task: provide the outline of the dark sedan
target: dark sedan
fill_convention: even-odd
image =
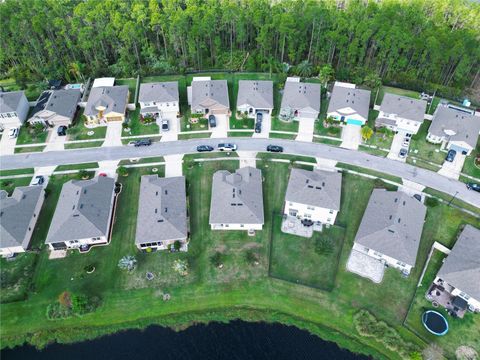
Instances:
[[[267,147],[267,151],[272,152],[283,152],[283,147],[275,145],[268,145]]]
[[[466,183],[466,185],[467,189],[475,191],[480,192],[480,184],[469,182],[470,183]]]
[[[197,151],[200,152],[209,152],[214,150],[215,149],[211,146],[207,145],[200,145],[198,146],[197,147]]]
[[[449,162],[453,162],[455,158],[456,154],[456,151],[454,150],[449,150],[445,159],[445,160]]]

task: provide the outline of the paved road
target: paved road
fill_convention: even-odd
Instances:
[[[273,143],[283,146],[285,153],[308,156],[325,158],[378,171],[400,177],[443,192],[452,195],[457,194],[457,198],[480,208],[480,194],[466,189],[465,184],[456,180],[447,178],[437,173],[385,158],[378,157],[362,152],[330,146],[325,144],[304,142],[280,139],[261,139],[245,138],[215,139],[207,138],[155,143],[149,147],[141,147],[137,148],[129,146],[107,147],[57,151],[38,153],[7,155],[0,157],[0,170],[92,162],[154,156],[195,153],[197,144],[208,144],[214,146],[220,142],[225,141],[235,142],[241,151],[265,151],[266,146]]]

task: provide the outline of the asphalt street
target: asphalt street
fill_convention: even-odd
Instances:
[[[214,146],[222,142],[233,142],[238,145],[238,150],[247,151],[265,151],[267,145],[272,144],[284,146],[284,153],[290,154],[325,158],[378,171],[400,177],[454,196],[470,204],[480,208],[480,193],[468,190],[463,182],[447,178],[437,173],[386,158],[377,157],[363,152],[335,147],[324,144],[280,139],[240,138],[218,139],[205,138],[155,143],[148,147],[117,146],[111,147],[99,147],[93,148],[7,155],[0,157],[0,170],[62,165],[109,160],[118,160],[134,158],[195,153],[197,145],[204,144]]]

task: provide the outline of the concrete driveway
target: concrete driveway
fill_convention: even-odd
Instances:
[[[51,151],[64,150],[64,144],[67,138],[67,136],[59,136],[57,131],[59,127],[60,126],[55,126],[54,128],[50,129],[49,128],[49,133],[47,137],[47,145],[44,150],[45,151]]]
[[[263,113],[262,126],[261,131],[260,133],[256,133],[254,132],[252,136],[254,138],[267,138],[269,137],[269,133],[271,129],[271,116],[272,115]]]
[[[398,156],[400,151],[404,146],[402,146],[403,141],[406,136],[406,133],[404,132],[399,131],[394,137],[392,143],[389,153],[387,156],[387,158],[398,161],[405,162],[406,162],[406,157],[402,159]],[[408,146],[407,149],[408,151]]]
[[[216,119],[216,127],[212,128],[208,128],[212,131],[211,136],[211,138],[223,138],[227,137],[228,133],[228,129],[229,117],[226,115],[215,115]]]
[[[162,131],[161,128],[161,123],[159,124],[161,137],[160,141],[164,142],[171,141],[177,141],[178,139],[178,134],[180,127],[180,119],[177,118],[175,113],[172,117],[166,117],[166,116],[163,118],[169,120],[169,130],[167,131]]]
[[[298,134],[295,140],[297,141],[312,142],[313,138],[314,127],[315,123],[315,119],[307,118],[299,118],[299,127]]]
[[[183,174],[182,163],[183,165],[183,154],[179,154],[177,155],[170,155],[164,156],[165,166],[165,177],[171,177],[182,176]]]
[[[454,159],[453,162],[444,161],[442,168],[437,172],[440,174],[449,178],[453,179],[458,180],[465,161],[466,159],[466,155],[462,155],[461,153],[457,153],[457,154]]]
[[[95,176],[99,176],[99,174],[103,173],[112,178],[115,179],[118,177],[117,170],[119,162],[118,160],[108,160],[106,161],[99,161],[98,164],[99,166],[95,172]]]
[[[122,144],[121,138],[122,134],[122,122],[120,121],[113,121],[115,122],[110,122],[107,124],[107,128],[105,140],[102,145],[102,147],[113,146],[121,146]]]
[[[240,168],[249,166],[254,167],[256,167],[256,158],[257,152],[247,151],[237,151],[237,154],[239,158],[239,166]]]
[[[0,142],[0,154],[3,155],[9,155],[14,154],[14,150],[16,145],[17,139],[18,138],[9,139],[8,134],[10,130],[10,128],[5,128],[2,135]]]
[[[341,136],[342,140],[341,147],[344,148],[348,149],[357,150],[362,141],[361,136],[361,126],[352,124],[348,124],[343,127]]]

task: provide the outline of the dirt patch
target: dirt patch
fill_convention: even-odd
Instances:
[[[242,249],[246,249],[247,250],[261,248],[262,246],[263,245],[255,242],[249,242],[242,246]]]
[[[478,354],[476,350],[468,346],[461,346],[459,347],[458,347],[455,353],[456,357],[456,359],[461,360],[477,360],[478,358]]]

